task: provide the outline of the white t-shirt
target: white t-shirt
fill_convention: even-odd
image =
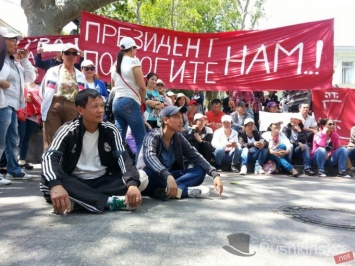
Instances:
[[[87,87],[91,89],[95,89],[95,83],[93,82],[91,83],[87,82]]]
[[[133,72],[133,68],[142,65],[139,59],[135,57],[134,58],[127,56],[123,56],[121,66],[121,76],[117,72],[116,71],[116,62],[111,68],[111,77],[114,82],[115,88],[116,88],[115,93],[115,98],[126,97],[132,98],[132,99],[136,100],[139,105],[141,104],[141,100],[139,96],[139,87],[137,83]],[[121,79],[122,76],[125,82]],[[129,87],[125,84],[128,83]],[[132,89],[135,91],[133,93]]]
[[[89,133],[91,132],[86,131],[83,137],[83,141],[81,153],[75,169],[72,174],[83,179],[94,179],[104,175],[106,172],[106,167],[102,165],[99,155],[98,148],[98,144],[99,130],[97,130],[93,133]]]
[[[267,131],[262,134],[262,138],[269,143],[269,150],[271,147],[271,149],[278,145],[279,144],[285,144],[287,148],[287,149],[291,149],[293,146],[290,141],[283,132],[279,132],[279,138],[278,143],[274,143],[273,138],[270,131]]]
[[[304,124],[303,122],[305,128],[317,127],[317,123],[314,117],[309,115],[307,115],[307,119],[306,117]]]

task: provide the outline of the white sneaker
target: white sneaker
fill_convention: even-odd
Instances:
[[[197,198],[201,198],[210,196],[209,195],[209,188],[205,186],[199,185],[201,186],[192,187],[188,187],[188,197]]]
[[[12,181],[7,179],[2,175],[0,173],[0,185],[8,185],[12,183]]]
[[[6,175],[7,179],[14,180],[30,180],[34,177],[33,176],[28,174],[23,171],[21,173],[17,174],[9,174],[9,173]]]
[[[265,174],[265,172],[261,167],[259,170],[259,174]]]
[[[241,166],[240,175],[246,175],[247,173],[247,166],[245,165],[243,165]]]

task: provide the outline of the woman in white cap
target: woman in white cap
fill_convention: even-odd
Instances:
[[[98,75],[96,71],[96,67],[92,61],[90,60],[84,60],[81,64],[81,70],[85,76],[86,79],[85,88],[89,88],[97,90],[104,99],[105,102],[108,98],[108,94],[107,89],[105,83],[101,80],[100,80]]]
[[[41,95],[43,99],[41,110],[42,114],[43,128],[44,131],[43,136],[43,142],[44,150],[46,150],[52,142],[55,132],[66,122],[74,119],[79,116],[75,104],[75,98],[78,92],[83,89],[86,81],[85,76],[82,72],[74,67],[77,60],[77,57],[80,51],[78,47],[72,43],[68,43],[63,46],[62,53],[63,64],[49,68],[41,84]]]
[[[232,128],[232,117],[229,115],[223,115],[221,119],[222,127],[214,131],[212,142],[212,146],[215,148],[214,153],[216,167],[217,171],[222,171],[222,163],[230,163],[232,172],[238,173],[237,165],[240,159],[242,150],[240,147],[238,136],[238,132]]]
[[[253,118],[245,118],[243,126],[243,130],[239,132],[239,141],[242,148],[241,161],[241,168],[240,175],[247,175],[247,167],[248,163],[256,163],[257,160],[261,166],[265,163],[268,152],[268,142],[262,139],[261,135],[259,131],[255,129],[255,124]],[[265,173],[262,168],[259,170],[259,174],[263,174]]]
[[[24,89],[25,83],[33,82],[36,78],[34,68],[28,59],[29,55],[29,49],[18,50],[18,42],[24,38],[21,35],[14,33],[9,29],[5,27],[0,27],[0,34],[5,40],[5,44],[2,51],[2,56],[6,55],[2,62],[4,64],[0,73],[0,157],[5,150],[7,161],[7,173],[6,180],[0,173],[0,185],[4,185],[12,183],[7,179],[31,179],[32,177],[23,172],[17,162],[15,153],[18,149],[19,139],[18,129],[17,110],[25,107]],[[14,57],[18,53],[21,63],[17,62]]]
[[[188,139],[191,145],[191,146],[195,147],[200,154],[209,162],[210,162],[213,154],[213,148],[211,143],[213,136],[213,130],[209,127],[205,126],[207,122],[206,118],[208,118],[206,116],[200,113],[196,113],[194,116],[194,125],[192,126],[192,130],[190,131]],[[189,102],[194,101],[193,99]]]
[[[301,154],[303,158],[304,170],[305,174],[311,176],[315,175],[314,171],[311,169],[310,152],[309,146],[307,142],[307,133],[304,129],[304,124],[303,126],[304,119],[300,113],[291,113],[290,120],[289,124],[283,128],[283,132],[290,141],[293,146],[288,156],[288,161],[292,162],[295,154]]]
[[[143,75],[141,62],[136,56],[137,46],[134,40],[129,37],[125,37],[120,40],[120,50],[117,55],[117,61],[111,69],[112,86],[115,91],[115,97],[113,103],[113,112],[115,119],[115,124],[119,129],[123,139],[125,140],[128,126],[130,127],[133,133],[137,147],[137,153],[139,154],[146,131],[141,108],[142,103],[144,103],[146,96],[146,86]]]
[[[278,170],[281,167],[292,174],[294,178],[295,177],[299,177],[299,173],[294,168],[292,164],[287,160],[287,156],[291,151],[293,146],[288,139],[285,134],[281,132],[281,124],[284,122],[277,120],[270,122],[268,130],[262,134],[262,138],[269,143],[269,154],[267,160],[271,160],[275,162]]]
[[[164,82],[160,79],[159,78],[156,82],[156,88],[163,99],[164,103],[164,106],[172,105],[173,104],[172,100],[169,96],[165,94],[164,87],[165,86]]]

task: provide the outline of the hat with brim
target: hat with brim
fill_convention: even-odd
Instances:
[[[248,125],[246,124],[251,123],[255,124],[254,120],[251,118],[246,118],[244,121],[244,125]]]
[[[165,107],[161,110],[161,111],[159,116],[161,120],[165,117],[167,117],[173,115],[174,115],[179,112],[183,113],[187,112],[187,108],[186,106],[178,107],[173,105],[169,105]]]
[[[189,103],[190,99],[183,93],[178,93],[177,95],[177,99],[176,97],[177,101],[180,97],[185,97],[186,103],[187,105]]]
[[[272,101],[270,102],[268,102],[267,107],[268,108],[277,106],[277,103]]]
[[[123,50],[127,50],[133,47],[136,48],[137,48],[137,46],[133,38],[129,37],[123,37],[120,41],[119,46],[120,44],[120,46]]]
[[[232,120],[232,117],[229,115],[223,115],[221,119],[222,124],[224,122],[230,122],[231,124]]]
[[[291,113],[290,115],[290,119],[291,118],[297,119],[300,120],[303,124],[305,120],[303,117],[300,113]]]
[[[237,103],[237,107],[246,107],[247,105],[244,101],[240,101]]]
[[[81,67],[86,67],[91,65],[95,67],[94,63],[92,62],[94,61],[89,60],[85,60],[81,63]]]
[[[281,120],[275,120],[271,122],[270,121],[270,126],[273,124],[279,124],[277,123],[283,124],[283,121]]]
[[[201,119],[205,119],[208,117],[206,116],[201,113],[196,113],[194,116],[194,122],[197,120]]]
[[[21,34],[17,34],[11,31],[11,29],[4,27],[0,27],[0,35],[1,35],[5,38],[15,38],[19,41],[23,39],[23,36]]]
[[[171,91],[169,91],[165,94],[170,97],[172,96],[175,96],[175,93]]]
[[[158,85],[159,84],[163,84],[161,85],[165,86],[164,82],[160,79],[158,79],[156,83]]]
[[[189,105],[197,105],[197,104],[196,100],[193,99],[189,101]]]
[[[67,43],[63,46],[62,51],[62,52],[69,51],[67,50],[73,49],[77,51],[78,52],[80,52],[80,49],[75,44],[69,43]]]

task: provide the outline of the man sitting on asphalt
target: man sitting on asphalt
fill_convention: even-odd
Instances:
[[[181,131],[183,128],[183,114],[187,111],[186,107],[167,106],[161,110],[160,116],[161,128],[157,128],[147,133],[143,141],[143,145],[138,158],[137,165],[137,169],[143,169],[147,174],[149,178],[149,183],[145,193],[151,196],[164,200],[171,198],[202,197],[207,197],[209,194],[209,188],[201,185],[205,179],[206,173],[213,177],[214,188],[219,190],[219,195],[221,195],[223,190],[223,186],[219,175],[216,171],[190,144],[186,138],[182,135]],[[187,159],[189,164],[194,164],[194,167],[185,169],[184,164],[184,157]]]
[[[141,204],[142,199],[140,191],[147,186],[147,177],[143,171],[138,172],[124,147],[119,131],[113,123],[103,122],[104,104],[101,95],[95,89],[86,89],[79,92],[75,99],[75,103],[80,116],[76,119],[63,125],[56,133],[54,140],[48,149],[43,155],[42,170],[42,177],[40,189],[44,194],[45,199],[53,204],[55,212],[64,214],[69,213],[76,204],[93,213],[101,213],[106,208],[113,210],[123,209],[128,210],[133,210]]]

